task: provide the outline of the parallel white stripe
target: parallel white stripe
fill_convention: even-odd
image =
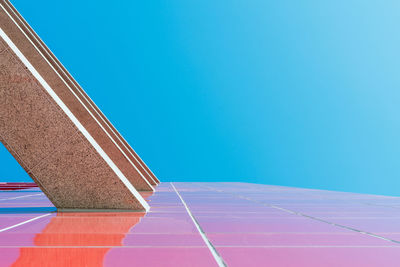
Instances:
[[[398,244],[400,241],[384,237],[367,231],[365,231],[351,227],[336,223],[332,222],[300,212],[280,207],[274,204],[267,203],[262,200],[258,200],[243,196],[235,193],[227,192],[225,193],[227,193],[238,198],[244,199],[259,204],[279,210],[292,214],[304,217],[310,219],[328,224],[337,227],[345,229],[362,234],[363,234],[380,239]],[[219,192],[224,192],[224,191],[213,188],[212,187],[206,186],[206,188]]]
[[[0,232],[3,232],[13,228],[16,228],[17,227],[25,224],[36,220],[47,216],[51,215],[51,213],[47,213],[49,214],[46,214],[30,219],[14,225],[1,229],[0,228]]]
[[[15,197],[0,199],[0,201],[6,200],[10,200],[22,198],[34,196],[43,195],[43,193],[37,193],[39,194],[34,194],[26,195]]]
[[[27,59],[0,27],[0,35],[8,45],[23,63],[42,86],[70,119],[96,150],[102,157],[123,183],[137,199],[147,212],[150,208],[148,204],[114,163],[98,144],[95,140],[79,121],[52,89],[38,72]],[[5,8],[2,6],[3,10]]]
[[[68,75],[63,69],[64,67],[61,62],[57,59],[55,55],[48,53],[45,47],[41,44],[41,40],[38,40],[29,28],[26,29],[31,32],[32,36],[39,44],[44,50],[48,56],[53,57],[54,63],[60,67],[60,71],[62,71],[69,81],[73,84],[77,84],[81,87],[77,82],[70,79]],[[102,121],[106,124],[108,123],[105,120],[101,115],[103,115],[106,119],[106,117],[96,105],[92,106],[91,102],[94,103],[94,102],[89,96],[84,94],[79,90],[78,91],[81,96],[86,99],[88,103],[99,116]],[[143,169],[147,173],[151,179],[155,182],[154,180],[140,162],[119,137],[111,127],[108,128],[114,133],[117,138],[127,150],[129,153]],[[3,9],[20,29],[31,43],[48,63],[50,62],[46,59],[43,55],[39,49],[37,49],[36,45],[32,42],[30,40],[22,30],[20,26],[16,24],[14,19],[9,15],[7,11],[3,7]],[[51,67],[63,81],[70,90],[75,94],[70,87],[54,68],[49,64]],[[111,136],[106,132],[107,135],[111,138],[114,143],[121,151],[124,155],[126,157],[126,155],[115,142]],[[6,1],[5,3],[18,18],[17,15]],[[143,176],[139,170],[134,166],[135,168],[144,179],[150,184]],[[96,118],[92,115],[88,109],[87,109],[90,114],[94,119],[98,122]],[[127,158],[131,164],[133,164],[129,158]],[[108,120],[110,124],[115,128],[109,120]],[[100,125],[104,131],[106,130]],[[96,110],[99,109],[100,113]],[[133,148],[130,149],[134,151]],[[155,190],[153,187],[153,191]]]
[[[208,248],[213,256],[218,266],[223,267],[227,266],[226,264],[208,239],[198,223],[192,214],[186,203],[183,199],[180,194],[175,187],[171,181],[171,185],[180,199],[186,210],[193,222],[197,229],[203,240],[206,244]]]
[[[226,248],[274,248],[319,248],[323,249],[336,248],[394,248],[399,249],[399,245],[393,245],[389,246],[385,245],[379,246],[380,245],[352,246],[346,245],[342,246],[338,245],[334,246],[323,246],[319,245],[301,246],[277,246],[273,245],[269,246],[263,246],[245,245],[247,246],[239,245],[221,245],[217,247]],[[12,245],[10,246],[0,246],[0,248],[59,248],[120,248],[118,247],[125,248],[168,248],[168,246],[156,245],[157,246],[151,245],[139,245],[135,246],[117,245],[116,246],[112,245],[106,246],[108,245],[98,246],[94,245],[82,246],[70,246],[66,245],[60,246],[51,246],[47,245],[39,246],[29,246],[25,245],[25,246]],[[172,246],[175,248],[183,247],[186,248],[202,248],[205,246],[201,246],[191,245],[190,246],[184,245],[179,246]]]
[[[61,76],[53,67],[36,46],[25,33],[21,28],[4,8],[1,4],[0,5],[14,23],[21,31],[30,42],[36,49],[38,52],[59,77],[70,90],[72,93],[87,111],[102,129],[111,140],[116,146],[123,154],[133,166],[137,171],[139,174],[145,181],[151,189],[153,191],[155,190],[143,175],[131,161],[122,150],[115,141],[108,133],[104,128],[93,115],[90,111],[77,96],[73,90],[71,88]]]

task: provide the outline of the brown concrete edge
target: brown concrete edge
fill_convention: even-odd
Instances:
[[[40,168],[36,168],[39,164],[35,161],[29,160],[25,162],[27,154],[19,154],[28,148],[36,139],[30,139],[30,135],[19,135],[26,124],[13,124],[11,120],[2,125],[2,130],[0,138],[5,146],[49,198],[52,203],[58,208],[70,208],[91,209],[96,208],[111,209],[144,210],[149,207],[140,195],[128,189],[132,186],[125,183],[113,169],[112,165],[106,163],[100,152],[96,149],[84,135],[77,129],[77,125],[71,121],[63,125],[57,125],[56,129],[69,128],[68,135],[54,135],[66,137],[66,139],[60,138],[57,146],[45,149],[44,158],[48,159],[41,164]],[[17,121],[50,118],[45,116],[33,117],[37,108],[46,106],[55,108],[42,110],[42,114],[63,114],[64,120],[68,122],[71,118],[57,102],[56,98],[52,97],[44,84],[35,77],[36,70],[29,72],[30,65],[23,62],[24,56],[18,56],[14,43],[10,43],[8,36],[0,38],[2,43],[9,48],[2,51],[1,57],[2,70],[7,63],[7,68],[13,69],[9,73],[25,73],[26,78],[15,81],[9,77],[3,75],[8,72],[2,72],[3,92],[10,92],[10,94],[4,94],[5,99],[14,104],[9,106],[6,101],[2,111],[9,111],[9,113],[2,113],[4,121],[9,118],[7,114],[14,112]],[[22,142],[20,146],[15,146],[15,138],[22,137]],[[90,183],[96,179],[106,185],[98,187],[98,183]],[[84,181],[74,172],[78,170],[85,177]],[[38,101],[38,95],[42,96],[48,104]],[[41,142],[49,143],[48,138],[40,138]],[[7,53],[12,60],[8,60],[2,53]],[[4,16],[0,13],[1,22],[4,22]],[[13,92],[22,92],[27,91],[26,95],[21,93],[13,94]],[[22,84],[22,86],[8,86],[11,84]],[[80,182],[84,186],[79,187],[75,182]],[[12,135],[7,129],[14,128]],[[48,132],[49,127],[41,127]],[[28,113],[22,110],[28,107]],[[14,138],[14,145],[9,144]],[[15,98],[17,102],[10,99]],[[22,100],[21,105],[17,103]],[[84,168],[73,168],[77,166]],[[18,110],[13,107],[20,107]],[[24,88],[24,84],[29,86]],[[40,182],[45,182],[45,185]],[[33,83],[26,82],[33,81]]]
[[[33,56],[31,50],[27,51],[26,47],[18,47],[30,61],[46,80],[52,80],[54,85],[63,86],[63,82],[72,89],[75,89],[75,94],[68,94],[69,89],[64,87],[61,94],[59,89],[56,93],[57,94],[78,118],[85,127],[117,165],[138,191],[153,191],[154,189],[141,172],[137,169],[136,165],[132,164],[126,155],[123,155],[122,150],[119,146],[112,142],[112,141],[116,142],[110,136],[106,136],[103,132],[100,125],[91,118],[92,114],[85,109],[89,110],[87,101],[81,98],[77,98],[84,103],[82,107],[70,101],[79,96],[76,91],[77,89],[65,80],[59,81],[63,75],[55,68],[56,70],[49,68],[43,63],[40,67],[38,62],[43,55],[36,51],[40,46],[38,47],[33,46],[34,51]],[[19,21],[18,26],[24,30],[25,26],[21,24],[21,19],[15,16],[15,10],[7,10],[7,6],[3,6],[15,21]],[[16,28],[8,32],[17,33],[21,30],[15,25],[9,25],[9,28],[14,26]],[[24,33],[28,36],[32,34],[25,32],[19,36],[20,41],[27,37],[25,36],[21,37]],[[29,41],[35,43],[31,36]],[[3,1],[1,1],[7,4],[8,1]],[[32,44],[28,44],[27,46],[32,46]],[[57,86],[51,86],[56,89]],[[132,177],[133,174],[136,178]],[[5,16],[9,16],[6,13]],[[57,73],[52,73],[57,71]]]
[[[66,79],[65,82],[68,82],[70,86],[74,87],[81,95],[80,100],[85,102],[87,108],[88,108],[95,113],[92,113],[105,128],[109,135],[113,136],[114,141],[118,143],[130,159],[145,177],[151,185],[157,185],[160,181],[121,135],[97,106],[86,93],[62,64],[54,55],[30,26],[8,0],[3,0],[6,4],[5,8],[9,9],[10,13],[28,36],[32,37],[31,40],[43,54],[46,58],[58,72],[59,75]]]

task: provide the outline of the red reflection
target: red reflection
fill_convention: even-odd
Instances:
[[[21,248],[19,257],[13,266],[102,266],[105,254],[114,246],[123,246],[122,241],[131,228],[135,226],[146,213],[122,212],[119,213],[58,213],[50,222],[41,233],[37,234],[34,239],[34,244],[38,247]]]
[[[17,190],[33,188],[39,187],[34,183],[0,183],[0,190]]]
[[[153,194],[153,192],[139,192],[142,197],[147,201],[149,201],[149,196],[150,198]]]

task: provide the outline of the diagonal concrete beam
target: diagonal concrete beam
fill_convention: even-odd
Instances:
[[[126,145],[118,138],[117,131],[109,126],[97,108],[47,48],[33,32],[8,1],[0,0],[0,140],[58,208],[125,209],[148,210],[148,205],[137,191],[153,191],[152,183],[157,183],[144,175],[148,174],[131,153]]]
[[[30,26],[10,3],[9,1],[4,1],[4,7],[23,32],[27,35],[41,53],[51,65],[58,72],[71,88],[73,88],[79,98],[96,118],[105,130],[117,144],[125,154],[126,156],[142,174],[151,185],[156,185],[160,182],[156,176],[152,172],[111,123],[71,75],[43,42]]]

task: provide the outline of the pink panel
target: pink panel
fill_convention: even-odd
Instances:
[[[198,233],[194,234],[189,233],[179,234],[173,233],[175,234],[128,234],[123,241],[124,246],[140,246],[149,247],[156,246],[154,247],[165,246],[175,247],[182,246],[191,246],[189,247],[197,246],[204,247],[204,242],[201,237]]]
[[[400,251],[400,227],[400,198],[378,196],[241,183],[173,183],[177,189],[207,237],[229,266],[305,266],[309,267],[318,266],[398,266]],[[176,192],[169,183],[160,183],[155,194],[145,198],[152,205],[149,213],[56,213],[0,233],[0,266],[8,266],[14,263],[18,266],[33,265],[39,266],[44,262],[54,263],[58,266],[125,266],[134,263],[139,266],[215,266],[216,262]],[[0,201],[0,230],[52,211],[52,206],[44,195]],[[2,195],[0,199],[39,193],[13,191]],[[361,231],[367,231],[379,236],[364,235]]]
[[[385,240],[361,234],[348,232],[350,233],[252,233],[235,233],[237,234],[215,233],[207,234],[207,236],[212,243],[216,246],[275,246],[279,247],[284,246],[360,246],[388,246],[388,242]],[[400,244],[394,243],[389,245],[400,246]]]
[[[335,247],[319,248],[285,247],[287,248],[219,248],[218,250],[229,266],[236,266],[240,267],[245,266],[249,267],[254,266],[294,267],[302,266],[307,267],[379,267],[383,266],[388,267],[398,267],[400,260],[400,247],[373,247],[365,248],[343,247],[339,248]]]
[[[207,248],[176,248],[173,247],[169,248],[115,248],[109,251],[106,256],[103,264],[110,267],[127,266],[128,263],[134,264],[134,266],[161,266],[166,267],[189,266],[193,267],[214,266],[218,266]]]

